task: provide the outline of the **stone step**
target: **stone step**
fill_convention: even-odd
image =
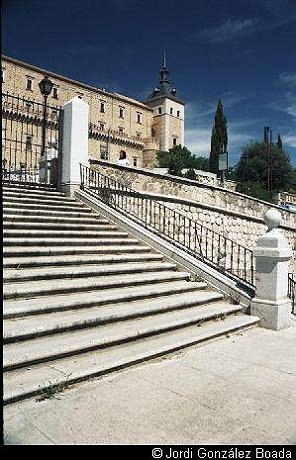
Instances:
[[[3,192],[9,192],[25,194],[27,195],[31,193],[41,195],[47,194],[50,196],[65,196],[65,194],[61,192],[57,191],[55,187],[39,184],[32,184],[21,182],[23,183],[9,183],[2,179],[2,188]]]
[[[91,291],[109,289],[120,287],[139,285],[145,285],[160,282],[164,282],[182,280],[188,279],[190,275],[186,272],[176,272],[169,271],[157,273],[141,274],[113,276],[90,277],[86,279],[82,278],[74,279],[51,280],[49,284],[47,280],[38,281],[22,282],[11,284],[4,284],[3,295],[4,299],[13,299],[53,295],[87,291]]]
[[[38,207],[38,208],[49,207],[68,207],[68,206],[76,208],[83,207],[81,202],[74,199],[63,197],[58,197],[60,198],[55,197],[51,198],[49,197],[41,199],[37,197],[38,198],[16,197],[9,196],[3,195],[3,206],[10,206],[14,205],[19,208],[25,208],[29,206],[33,208]]]
[[[3,279],[4,283],[11,283],[27,281],[71,278],[72,279],[77,278],[109,275],[122,274],[128,274],[154,271],[175,270],[176,266],[175,264],[162,262],[133,262],[121,264],[103,265],[89,265],[85,264],[76,266],[74,265],[58,267],[42,267],[25,269],[21,268],[15,269],[5,269]]]
[[[227,316],[224,320],[206,322],[199,325],[197,324],[151,336],[140,340],[135,340],[122,345],[81,354],[46,363],[4,373],[4,404],[12,403],[41,393],[41,391],[58,384],[62,385],[75,383],[86,380],[92,377],[97,377],[133,365],[165,355],[208,340],[246,328],[252,327],[257,324],[258,318],[245,315]]]
[[[87,215],[84,214],[77,217],[71,215],[66,217],[57,216],[53,213],[44,215],[38,215],[34,214],[30,215],[21,215],[5,214],[5,209],[4,211],[3,218],[4,226],[16,224],[21,226],[21,225],[26,223],[36,225],[46,225],[46,223],[52,225],[69,224],[73,225],[78,224],[88,225],[109,224],[109,222],[107,219],[103,219],[99,214],[94,213],[90,213]]]
[[[29,239],[34,239],[36,243],[38,240],[43,241],[44,238],[48,239],[61,238],[73,239],[74,238],[82,238],[86,240],[88,238],[124,238],[128,236],[128,232],[118,231],[116,227],[114,230],[109,230],[107,226],[107,230],[105,229],[103,230],[99,228],[91,230],[88,229],[84,230],[73,230],[75,229],[67,230],[37,230],[25,229],[21,230],[17,229],[10,230],[4,229],[3,232],[4,242],[8,241],[12,241],[18,238],[22,240]]]
[[[36,203],[24,203],[22,204],[11,201],[7,202],[3,205],[5,205],[5,212],[9,213],[9,211],[13,209],[17,212],[37,211],[38,212],[53,211],[61,213],[61,212],[66,214],[69,212],[89,213],[91,212],[91,209],[84,206],[79,202],[70,203],[61,205],[57,204],[53,200],[53,204],[41,203],[37,201]]]
[[[64,266],[81,265],[85,264],[90,265],[90,264],[94,265],[117,264],[122,263],[152,261],[160,261],[164,259],[163,254],[143,253],[139,255],[137,254],[105,255],[99,254],[88,254],[73,255],[66,256],[62,255],[38,257],[31,257],[3,258],[3,267],[10,269],[19,269],[31,267],[33,268],[38,267],[57,267]]]
[[[138,243],[138,240],[135,238],[130,238],[126,235],[114,232],[112,237],[105,238],[98,235],[92,238],[83,238],[83,240],[80,238],[57,238],[36,238],[3,238],[3,246],[7,246],[14,247],[17,251],[16,246],[25,246],[23,247],[32,246],[50,246],[48,247],[57,246],[75,246],[80,245],[93,246],[114,245],[112,244],[121,245],[134,245]]]
[[[97,306],[79,310],[71,311],[57,312],[51,315],[45,314],[37,315],[24,318],[4,319],[4,343],[16,342],[78,329],[89,328],[112,323],[164,313],[171,311],[194,307],[199,305],[201,310],[207,311],[204,305],[210,307],[208,311],[217,312],[217,308],[227,308],[228,312],[240,311],[241,307],[234,308],[221,300],[223,296],[217,293],[205,291],[206,284],[200,284],[200,290],[185,292],[173,295],[150,298],[142,300]]]
[[[13,231],[17,230],[21,230],[28,231],[26,230],[39,231],[50,231],[54,230],[63,231],[67,230],[68,231],[73,230],[80,231],[87,231],[91,230],[95,231],[96,229],[105,231],[109,230],[116,230],[119,228],[115,225],[112,225],[107,222],[101,222],[98,220],[88,223],[80,223],[79,221],[76,223],[67,223],[35,222],[19,222],[13,221],[11,222],[7,221],[3,223],[4,235],[7,230]]]
[[[159,315],[150,315],[113,323],[109,323],[102,325],[59,333],[35,338],[17,343],[7,344],[4,347],[3,370],[6,371],[54,360],[104,348],[108,348],[121,343],[121,344],[153,335],[188,326],[230,314],[237,313],[241,310],[241,307],[222,303],[217,305],[197,306],[169,311],[163,311],[161,315],[161,321]]]
[[[77,202],[75,198],[70,197],[66,197],[66,196],[57,192],[51,192],[45,193],[43,190],[42,193],[32,191],[29,193],[23,191],[6,189],[4,187],[2,195],[4,200],[22,200],[20,201],[27,200],[37,200],[42,203],[44,199],[45,200],[53,200],[56,202],[65,201],[73,203]]]
[[[80,218],[84,217],[89,218],[93,218],[96,214],[90,209],[84,208],[86,209],[79,208],[79,210],[73,209],[75,210],[69,210],[69,206],[66,211],[66,209],[61,209],[59,206],[54,209],[32,209],[31,207],[19,209],[14,207],[5,207],[5,215],[9,214],[15,216],[15,218],[23,220],[28,216],[34,216],[53,217],[57,218],[58,217],[62,217],[67,220],[72,217],[73,218]]]
[[[28,247],[29,246],[17,247],[9,246],[5,248],[5,257],[18,257],[33,256],[37,257],[62,255],[97,254],[121,254],[136,253],[151,252],[151,247],[138,244],[122,245],[115,244],[113,245],[75,246],[70,247],[64,246],[56,246],[46,247],[42,246]]]
[[[96,306],[97,307],[110,304],[118,304],[124,302],[142,301],[151,298],[165,296],[173,296],[185,292],[194,294],[195,291],[206,288],[206,283],[194,282],[181,280],[172,282],[156,282],[152,284],[144,285],[137,285],[123,288],[119,287],[107,290],[87,292],[79,292],[66,295],[60,294],[56,294],[53,301],[53,296],[43,296],[41,303],[40,298],[18,299],[5,300],[4,304],[4,310],[3,315],[4,319],[15,318],[51,313],[62,312],[69,310],[75,311]]]

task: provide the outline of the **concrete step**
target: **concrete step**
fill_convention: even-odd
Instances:
[[[161,315],[150,315],[113,323],[109,323],[99,326],[64,332],[58,334],[48,335],[17,343],[5,344],[4,351],[3,367],[4,371],[30,366],[35,364],[54,360],[95,350],[102,348],[108,348],[118,344],[140,339],[152,335],[157,334],[213,319],[230,314],[239,312],[241,307],[225,304],[216,305],[198,306],[170,311],[163,311]]]
[[[154,271],[175,270],[176,266],[175,264],[162,262],[133,262],[121,264],[100,265],[98,264],[87,265],[87,264],[65,266],[59,267],[43,267],[23,269],[5,269],[3,280],[6,283],[11,283],[27,281],[72,278],[70,279],[85,277],[89,277],[120,274],[128,274]]]
[[[70,255],[68,256],[62,255],[38,257],[19,257],[3,258],[3,267],[10,269],[21,269],[30,267],[34,268],[39,267],[56,267],[88,264],[97,265],[115,264],[135,262],[145,262],[160,261],[164,259],[163,254],[144,253],[140,254],[134,254],[108,255],[96,254],[92,255],[90,254]]]
[[[25,298],[6,300],[4,303],[4,310],[3,315],[4,319],[15,318],[52,313],[70,310],[80,310],[86,308],[97,307],[110,304],[118,304],[124,302],[130,302],[164,296],[173,296],[184,292],[188,293],[192,292],[192,296],[198,290],[206,288],[206,283],[191,282],[180,280],[172,282],[156,282],[152,284],[131,286],[123,288],[117,287],[108,290],[87,292],[78,292],[66,295],[60,294],[54,296],[44,296],[41,303],[40,298],[35,298],[23,299]]]
[[[75,229],[67,230],[56,230],[46,229],[48,230],[14,229],[10,230],[4,229],[3,232],[4,242],[14,240],[18,238],[22,240],[29,239],[33,239],[37,241],[41,241],[46,237],[51,239],[56,238],[65,238],[70,239],[77,238],[81,238],[85,239],[90,238],[124,238],[128,236],[128,232],[118,231],[116,227],[114,230],[109,230],[106,226],[103,230],[99,228],[91,230],[87,229],[85,230],[73,230]]]
[[[58,238],[37,238],[39,237],[31,238],[3,238],[3,246],[7,246],[14,247],[17,251],[16,246],[25,246],[23,247],[32,246],[50,246],[48,247],[57,246],[77,246],[82,245],[91,246],[114,245],[112,244],[121,245],[133,245],[138,244],[138,240],[135,238],[130,238],[126,235],[114,232],[112,237],[105,238],[98,235],[92,238]]]
[[[185,272],[179,272],[165,271],[167,272],[136,274],[132,276],[128,275],[112,276],[105,276],[74,279],[51,280],[49,284],[47,280],[38,281],[22,282],[11,284],[4,284],[3,295],[4,299],[13,299],[53,295],[87,291],[91,291],[109,289],[120,287],[151,284],[159,282],[167,282],[171,281],[184,280],[189,278],[189,274]]]
[[[24,223],[35,225],[39,228],[38,225],[46,225],[47,222],[50,225],[59,225],[63,224],[72,225],[78,224],[79,225],[88,225],[109,224],[109,221],[107,219],[103,219],[99,214],[93,213],[79,215],[76,217],[71,214],[66,217],[59,215],[58,216],[53,213],[46,213],[46,215],[38,215],[34,214],[30,215],[22,215],[6,214],[4,209],[3,220],[5,225],[14,225],[14,224],[22,226]]]
[[[77,329],[88,328],[106,324],[138,318],[146,316],[165,313],[171,311],[194,307],[199,305],[202,310],[207,303],[210,312],[214,309],[227,307],[232,312],[237,310],[237,308],[233,310],[232,306],[222,301],[223,296],[216,293],[204,290],[205,284],[200,283],[200,290],[185,292],[173,295],[150,298],[142,300],[132,301],[93,307],[72,311],[57,312],[51,315],[43,314],[23,318],[8,319],[4,320],[4,343],[8,343],[15,342]],[[208,305],[211,301],[213,305]]]
[[[33,256],[38,257],[62,255],[97,254],[121,254],[136,253],[151,252],[151,247],[138,244],[120,245],[116,244],[112,245],[104,245],[82,246],[74,246],[70,247],[64,246],[53,246],[49,247],[39,246],[32,247],[24,246],[17,247],[9,246],[5,248],[5,257],[28,257]]]
[[[213,321],[192,325],[160,334],[156,334],[144,339],[131,341],[125,344],[78,355],[9,372],[4,373],[4,404],[12,403],[41,393],[41,391],[58,384],[70,384],[96,377],[133,365],[162,356],[211,339],[243,329],[251,327],[257,324],[258,318],[245,315],[228,316],[223,320]]]

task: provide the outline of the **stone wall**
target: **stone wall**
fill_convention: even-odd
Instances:
[[[199,223],[228,238],[248,248],[253,249],[259,236],[267,230],[263,220],[264,213],[271,208],[279,209],[277,206],[228,190],[215,186],[208,185],[189,180],[161,174],[137,168],[124,167],[106,162],[101,161],[91,164],[102,173],[138,191],[144,192]],[[281,228],[285,235],[293,252],[294,260],[296,245],[296,214],[285,210],[280,210],[282,218]]]

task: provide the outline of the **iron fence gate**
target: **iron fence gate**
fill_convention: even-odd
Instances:
[[[13,96],[7,93],[2,95],[2,180],[10,182],[19,181],[23,182],[44,183],[57,185],[60,165],[61,147],[62,111],[61,107],[46,106],[43,104],[17,96]],[[42,145],[44,135],[45,148],[43,153]]]

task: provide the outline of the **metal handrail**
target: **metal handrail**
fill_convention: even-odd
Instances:
[[[294,275],[293,273],[289,273],[288,276],[288,296],[292,301],[292,314],[296,315],[296,300],[295,302],[296,296],[296,280],[294,279]]]
[[[96,197],[109,206],[124,214],[141,225],[194,256],[217,269],[248,288],[254,289],[254,264],[253,251],[229,239],[207,227],[193,220],[146,194],[134,190],[128,185],[123,184],[95,170],[80,164],[81,188]]]

